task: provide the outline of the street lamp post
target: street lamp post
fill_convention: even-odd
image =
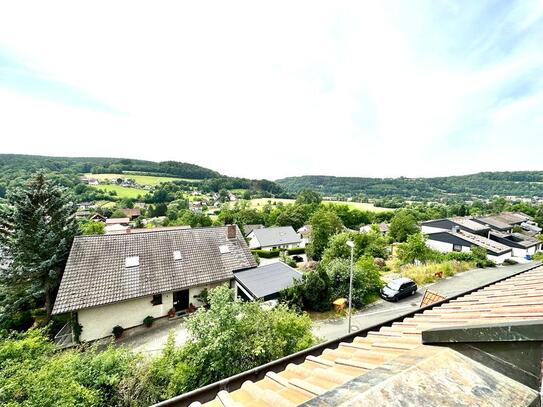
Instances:
[[[348,323],[348,333],[351,333],[351,328],[352,306],[352,292],[353,270],[353,264],[354,246],[354,242],[351,240],[349,240],[345,243],[351,248],[350,265],[349,290],[349,309],[348,314],[349,312]]]

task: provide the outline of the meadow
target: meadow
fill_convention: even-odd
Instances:
[[[145,185],[152,186],[167,182],[177,181],[181,181],[198,182],[199,180],[194,179],[190,179],[171,177],[162,176],[140,175],[132,173],[116,174],[92,174],[88,173],[84,175],[89,178],[94,178],[100,181],[108,180],[113,181],[119,178],[126,178],[133,179],[137,184],[141,185]]]
[[[323,201],[324,204],[335,204],[346,205],[353,208],[365,211],[377,212],[381,212],[392,211],[388,208],[377,207],[370,203],[353,202],[341,201]],[[260,198],[256,199],[251,199],[251,206],[255,208],[261,208],[266,205],[269,201],[273,204],[281,203],[286,204],[293,204],[296,200],[292,199],[266,198]]]
[[[104,184],[102,185],[91,186],[94,188],[103,190],[109,192],[113,191],[116,192],[116,196],[122,199],[126,198],[129,199],[135,199],[139,196],[145,196],[149,192],[144,189],[124,187],[124,186],[113,184]]]

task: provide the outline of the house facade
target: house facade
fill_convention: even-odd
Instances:
[[[223,283],[231,283],[234,278],[234,271],[256,267],[256,263],[236,225],[229,225],[224,227],[157,230],[144,233],[131,233],[116,235],[78,236],[74,241],[53,309],[54,315],[70,313],[82,327],[81,341],[90,341],[110,336],[114,326],[119,325],[125,329],[141,325],[145,317],[161,318],[171,313],[184,313],[189,307],[202,305],[197,296],[205,289],[209,289]]]
[[[280,249],[288,249],[298,247],[300,247],[301,239],[291,226],[286,226],[284,227],[276,227],[256,229],[251,232],[247,237],[249,240],[249,247],[252,249],[271,250]]]
[[[498,264],[502,264],[507,259],[512,258],[512,249],[505,245],[491,240],[485,237],[467,232],[460,229],[455,229],[450,231],[442,231],[428,234],[426,242],[427,246],[433,249],[444,253],[453,252],[470,252],[473,246],[485,248],[487,252],[487,258]]]

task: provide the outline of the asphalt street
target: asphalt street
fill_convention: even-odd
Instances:
[[[397,302],[387,302],[383,300],[379,300],[364,310],[352,315],[352,331],[363,329],[410,312],[418,308],[426,288],[446,296],[447,298],[512,275],[520,271],[532,268],[540,263],[531,262],[523,264],[482,269],[474,269],[459,273],[452,277],[439,280],[434,283],[419,288],[418,292],[413,296],[405,298]],[[348,319],[345,317],[334,319],[318,321],[313,324],[313,331],[317,336],[326,340],[335,339],[348,333]]]

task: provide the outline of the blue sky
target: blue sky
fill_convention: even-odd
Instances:
[[[543,169],[540,158],[543,147],[543,1],[400,1],[368,2],[281,1],[271,2],[252,1],[220,2],[92,2],[13,2],[0,5],[0,152],[78,156],[113,156],[198,163],[230,175],[276,179],[288,175],[320,174],[381,177],[454,175],[482,171]]]

